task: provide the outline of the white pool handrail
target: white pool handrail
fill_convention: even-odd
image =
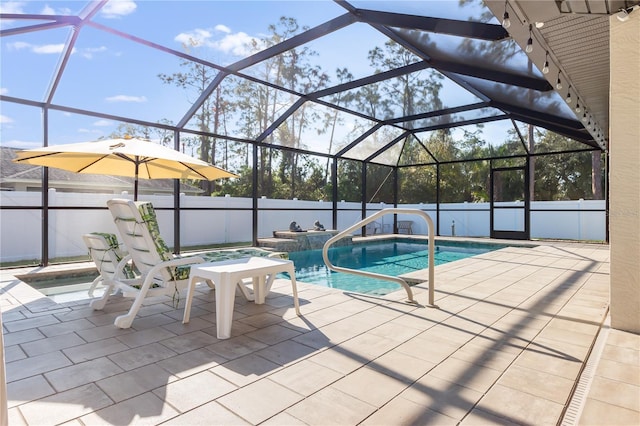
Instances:
[[[399,277],[346,268],[336,266],[332,264],[328,257],[328,250],[331,245],[345,236],[386,214],[413,214],[423,217],[427,223],[428,231],[428,284],[428,296],[429,300],[428,304],[435,307],[434,299],[435,291],[434,252],[434,225],[432,220],[428,214],[423,211],[418,209],[400,208],[385,208],[375,213],[340,232],[325,242],[323,249],[323,258],[326,265],[330,270],[347,273],[396,282],[402,286],[407,293],[409,302],[416,303],[411,288],[405,280]]]

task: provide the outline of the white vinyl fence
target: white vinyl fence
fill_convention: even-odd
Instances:
[[[252,241],[252,200],[248,198],[180,196],[180,204],[183,209],[180,214],[181,230],[181,247]],[[68,209],[49,209],[49,258],[82,256],[87,252],[81,238],[82,234],[96,231],[117,233],[110,214],[106,208],[106,202],[114,194],[88,194],[59,192],[49,190],[49,204],[53,207],[74,206]],[[531,202],[531,237],[580,240],[606,240],[605,200],[579,200],[577,201]],[[40,210],[4,209],[0,217],[0,262],[28,261],[40,258],[42,216]],[[295,221],[304,229],[311,229],[317,219],[328,229],[332,227],[332,203],[319,201],[283,200],[260,198],[258,202],[258,237],[271,237],[274,230],[287,230],[291,221]],[[448,236],[489,237],[489,203],[449,203],[440,205],[440,235]],[[170,210],[173,206],[173,196],[145,196],[145,200],[151,201],[156,209],[161,233],[169,246],[174,246],[173,235],[174,213]],[[41,200],[40,193],[13,191],[0,193],[0,201],[3,206],[39,206]],[[338,202],[338,229],[344,229],[361,219],[361,204],[354,202]],[[427,234],[426,225],[415,216],[398,214],[398,220],[413,220],[413,234]],[[398,207],[421,209],[430,215],[438,229],[435,204],[406,204]],[[381,218],[381,232],[392,232],[393,215]],[[367,205],[368,214],[384,208],[394,206],[376,203]],[[74,207],[99,207],[105,210],[82,210]],[[504,217],[500,220],[517,220]],[[501,214],[511,211],[506,208]],[[123,198],[132,197],[124,193]],[[215,209],[205,211],[198,208]]]

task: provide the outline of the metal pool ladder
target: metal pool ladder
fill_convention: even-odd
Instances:
[[[326,265],[330,270],[395,282],[401,285],[407,293],[409,303],[417,303],[413,297],[413,293],[408,283],[403,279],[399,277],[340,267],[333,265],[328,257],[328,250],[331,245],[345,236],[386,214],[411,214],[423,217],[427,223],[428,229],[428,266],[429,272],[428,284],[429,282],[428,291],[429,305],[435,308],[434,297],[435,292],[434,255],[434,225],[432,220],[428,214],[423,211],[418,209],[398,208],[386,208],[377,212],[349,227],[327,240],[323,247],[323,258]]]

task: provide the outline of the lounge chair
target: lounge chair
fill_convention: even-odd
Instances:
[[[275,253],[255,248],[213,251],[196,255],[182,256],[173,254],[165,243],[160,234],[155,210],[150,202],[137,202],[125,199],[112,199],[107,202],[120,236],[136,268],[140,273],[141,278],[134,283],[121,280],[114,280],[114,285],[122,290],[124,297],[136,297],[128,313],[117,317],[114,322],[117,327],[124,328],[130,327],[145,298],[163,295],[172,297],[176,307],[180,296],[180,291],[187,287],[191,266],[198,263],[219,261],[257,256],[287,257],[286,253]],[[239,282],[239,288],[248,300],[253,300],[252,283]],[[211,288],[213,283],[208,283]]]
[[[130,262],[130,256],[122,250],[116,235],[111,233],[104,233],[94,232],[82,236],[89,253],[92,259],[95,264],[99,274],[92,283],[88,291],[89,296],[92,297],[96,288],[100,285],[106,286],[105,292],[101,298],[91,301],[91,307],[98,310],[103,308],[105,303],[115,286],[115,281],[118,280],[132,282],[136,279],[136,275]]]
[[[382,225],[376,221],[369,223],[365,225],[367,235],[373,235],[377,234],[382,233]]]

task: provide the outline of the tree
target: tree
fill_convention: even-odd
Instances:
[[[539,156],[536,162],[536,199],[545,200],[576,200],[582,198],[592,198],[592,156],[589,151],[579,153],[559,154]],[[537,136],[540,149],[549,151],[556,150],[569,149],[573,147],[575,142],[553,132],[547,131],[539,131]]]
[[[208,162],[225,168],[229,168],[228,157],[228,144],[226,140],[222,141],[223,147],[222,162],[217,158],[219,141],[208,134],[219,134],[221,129],[224,125],[226,116],[234,104],[227,99],[228,94],[219,86],[214,89],[213,94],[205,99],[201,106],[194,115],[198,130],[204,133],[198,136],[185,136],[182,141],[184,145],[194,147],[202,161]],[[166,84],[170,84],[185,89],[188,99],[194,102],[204,90],[208,88],[220,71],[218,71],[206,65],[184,60],[180,65],[185,71],[169,74],[162,73],[157,76]],[[215,191],[215,182],[202,180],[199,184],[207,196]],[[182,46],[187,50],[194,49],[198,45]]]
[[[385,119],[392,118],[395,110],[397,116],[410,116],[420,112],[441,109],[442,105],[439,95],[442,83],[443,76],[431,69],[411,73],[399,76],[374,85],[364,87],[361,91],[359,99],[363,108],[372,116]],[[369,51],[368,57],[371,66],[375,68],[375,73],[380,73],[392,69],[400,68],[422,60],[397,43],[391,40],[386,42],[383,48],[377,47]],[[405,123],[405,128],[413,129],[413,125],[410,121]]]
[[[432,70],[428,69],[396,77],[392,79],[362,87],[358,92],[355,99],[358,109],[373,117],[384,119],[414,115],[418,112],[440,109],[442,105],[439,95],[442,76]],[[368,58],[376,73],[406,66],[422,60],[394,41],[387,41],[383,47],[377,47],[369,51]],[[366,191],[388,201],[393,199],[391,194],[380,193],[382,183],[387,182],[388,168],[379,166],[368,169],[367,184],[373,189]],[[374,140],[373,146],[383,146],[391,140],[392,132],[385,133],[384,129],[372,136],[381,140]],[[424,151],[419,145],[410,145],[405,143],[402,154],[407,157],[412,157],[412,150]],[[412,120],[402,123],[404,128],[409,130],[415,128]],[[399,192],[403,192],[404,188],[400,187]]]
[[[338,199],[348,201],[362,201],[362,187],[361,183],[362,169],[362,163],[358,161],[343,159],[339,159],[337,164],[338,174]]]
[[[321,118],[323,126],[317,130],[319,135],[330,131],[328,153],[329,154],[333,153],[334,142],[336,127],[340,124],[344,124],[344,122],[340,120],[339,109],[334,109],[329,112],[325,113]],[[348,106],[355,100],[355,96],[353,93],[345,92],[339,92],[330,98],[330,102],[338,106]],[[353,74],[350,73],[347,68],[338,68],[336,71],[336,77],[339,84],[342,84],[353,80]],[[325,182],[325,185],[329,184],[331,158],[328,157],[326,161],[324,178]]]
[[[605,198],[603,190],[603,180],[604,168],[602,162],[602,151],[596,150],[592,152],[591,163],[592,177],[591,181],[592,183],[592,191],[593,199],[597,200],[601,200]]]
[[[258,173],[258,187],[261,195],[284,197],[289,198],[299,192],[297,188],[306,177],[302,173],[309,168],[299,167],[300,155],[296,149],[304,148],[303,137],[309,126],[317,118],[310,104],[301,106],[276,129],[268,134],[264,132],[298,99],[293,95],[276,89],[269,85],[263,85],[249,81],[244,81],[237,85],[234,94],[240,113],[238,123],[244,138],[256,138],[263,135],[262,141],[265,144],[259,147],[259,167],[254,173]],[[254,71],[262,81],[297,92],[309,93],[326,86],[329,77],[318,67],[311,64],[310,58],[316,54],[307,45],[287,51],[261,62]],[[267,36],[259,40],[254,40],[251,48],[253,52],[258,52],[277,44],[307,29],[299,26],[296,19],[283,17],[277,23],[269,26]],[[294,149],[288,150],[273,150],[269,145],[278,145]]]

